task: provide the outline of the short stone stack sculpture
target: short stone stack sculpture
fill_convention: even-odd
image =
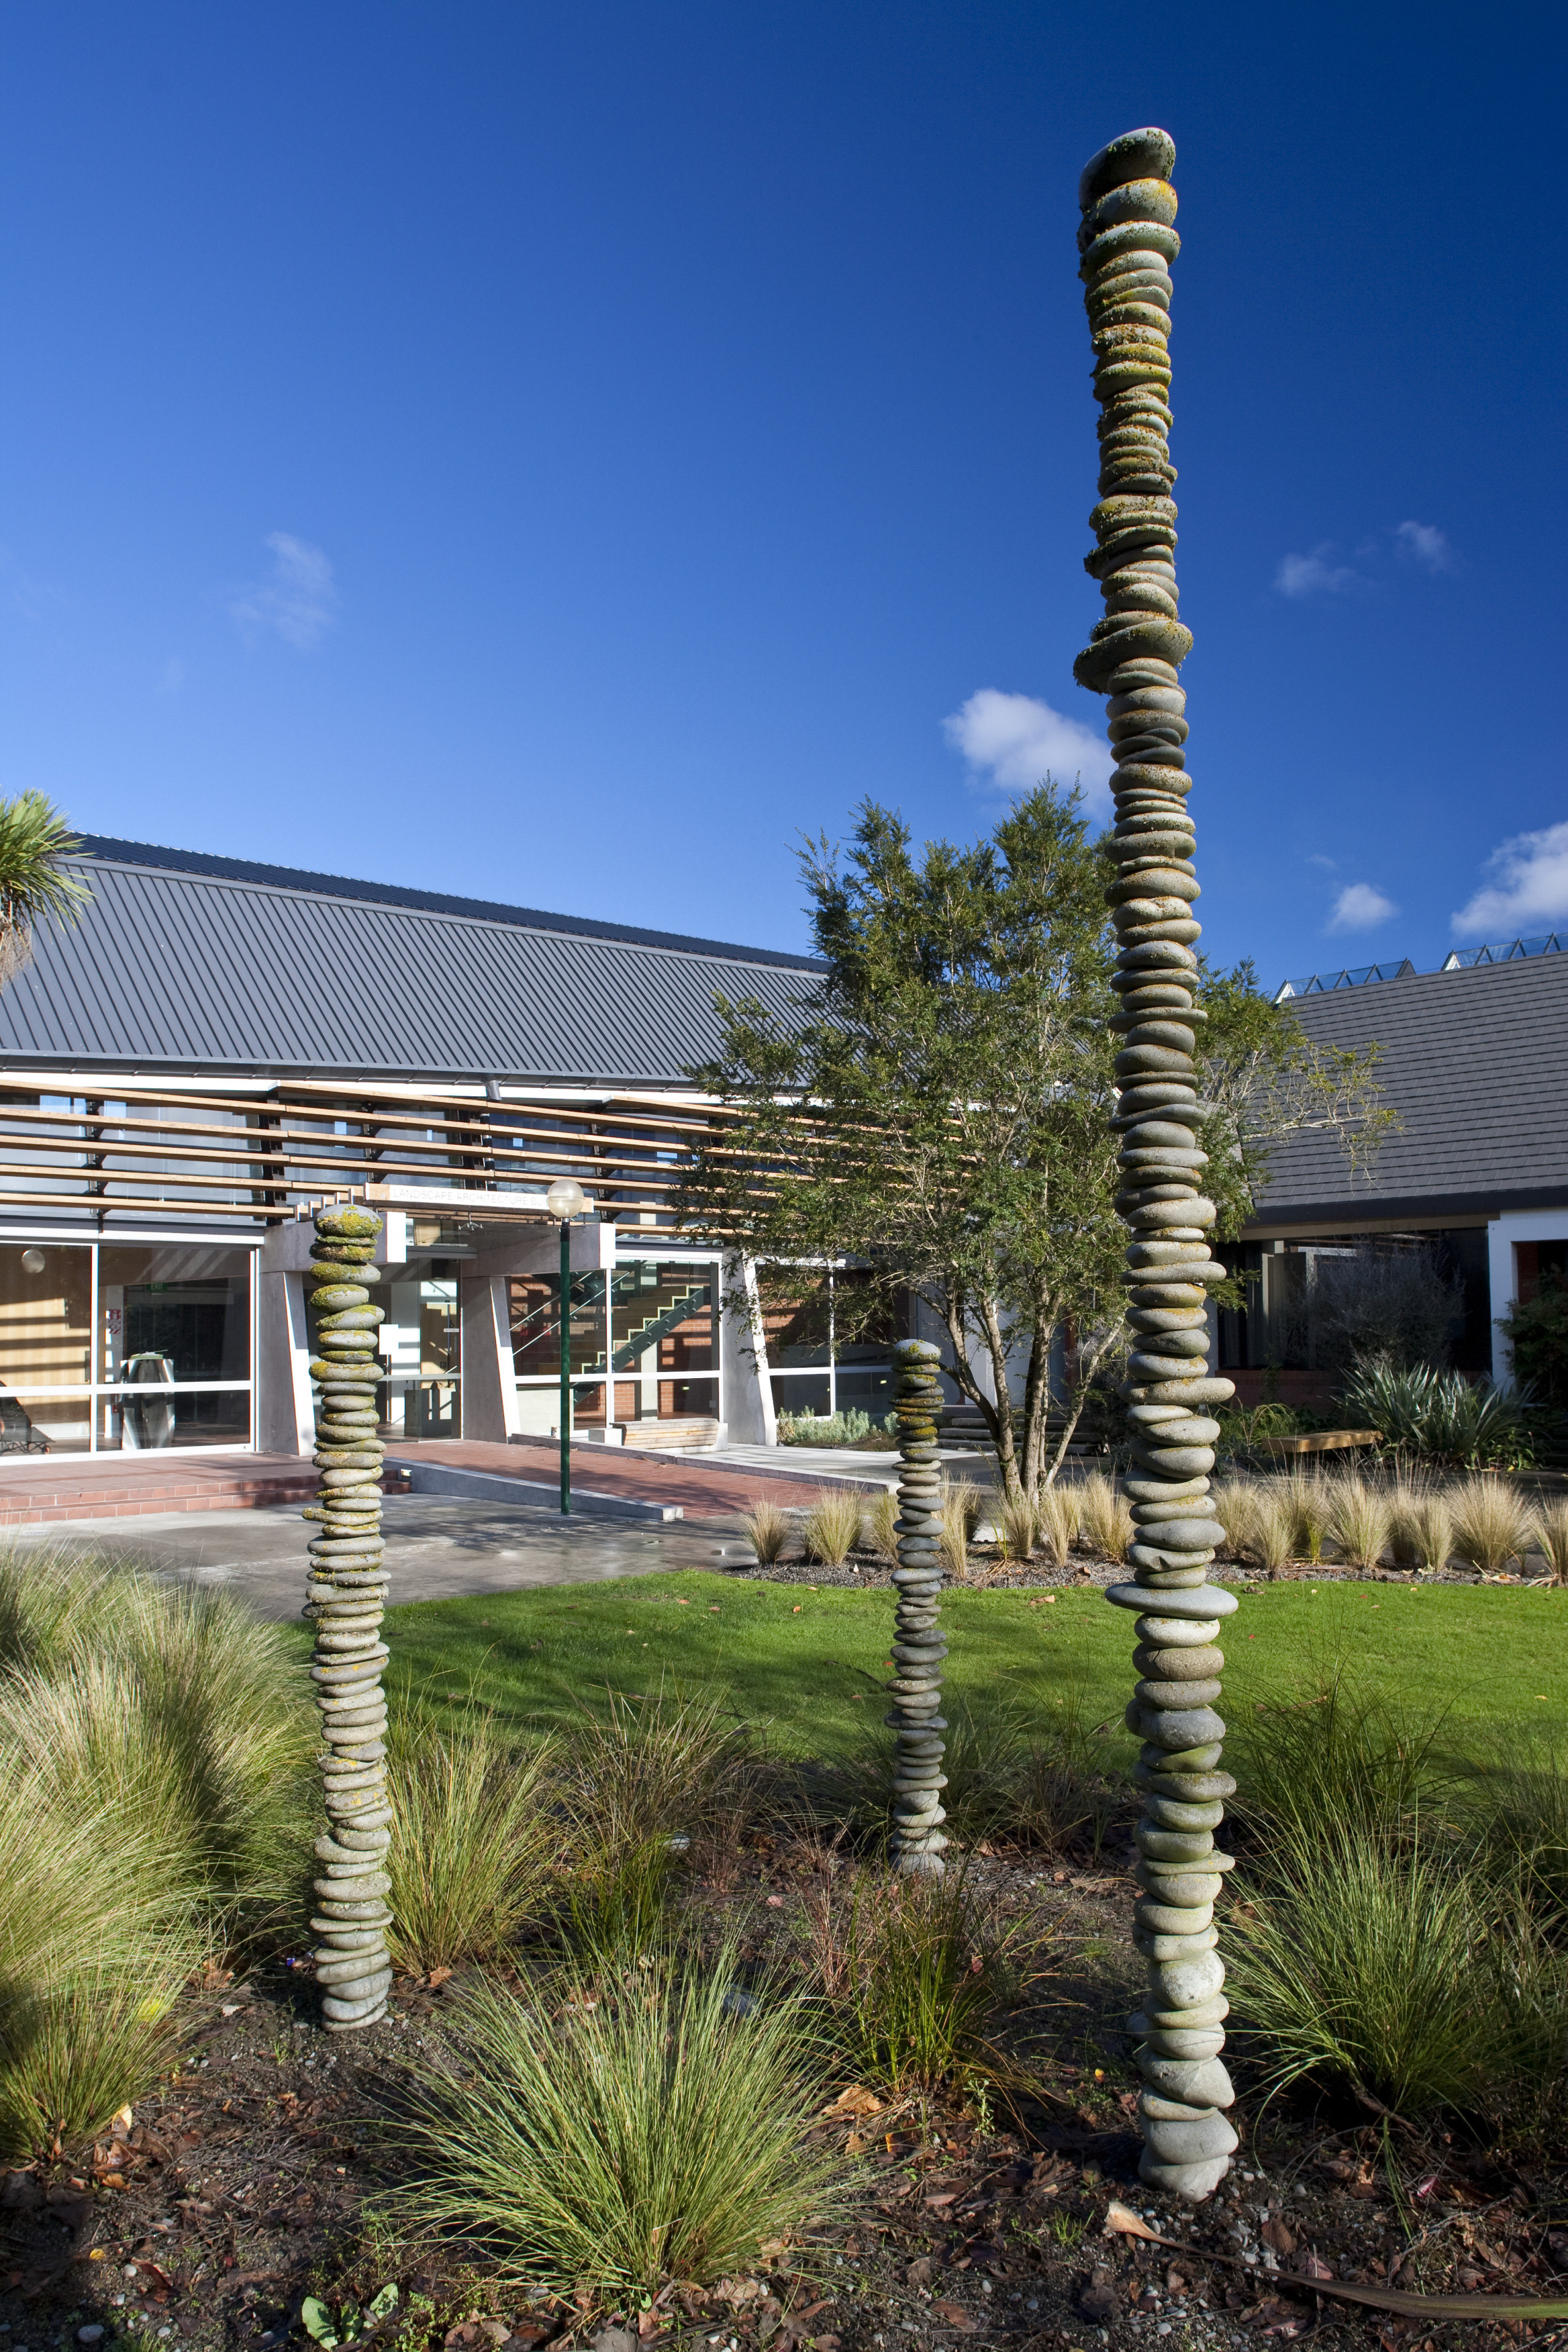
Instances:
[[[942,1832],[945,1720],[941,1717],[941,1664],[947,1654],[939,1622],[942,1572],[939,1534],[942,1502],[936,1437],[942,1398],[936,1373],[941,1350],[926,1342],[908,1339],[893,1348],[900,1459],[897,1549],[899,1564],[892,1572],[897,1599],[892,1655],[897,1672],[890,1687],[896,1703],[885,1720],[896,1729],[890,1851],[896,1871],[904,1875],[942,1875],[946,1840]]]
[[[1207,1496],[1218,1425],[1205,1411],[1234,1392],[1230,1381],[1207,1376],[1206,1286],[1223,1276],[1207,1245],[1215,1210],[1202,1195],[1202,1117],[1194,1074],[1197,896],[1179,667],[1193,641],[1179,619],[1174,561],[1176,511],[1168,445],[1170,266],[1178,251],[1173,143],[1163,131],[1146,128],[1119,137],[1091,160],[1081,176],[1079,243],[1101,408],[1100,501],[1089,517],[1099,542],[1086,567],[1101,583],[1106,612],[1074,669],[1081,685],[1109,696],[1118,876],[1108,893],[1118,939],[1118,1114],[1133,1343],[1124,1396],[1132,1430],[1133,1584],[1112,1587],[1107,1598],[1137,1613],[1136,1693],[1126,1719],[1144,1742],[1135,1775],[1147,1796],[1138,1832],[1136,1941],[1149,1962],[1145,2007],[1129,2021],[1141,2044],[1142,2178],[1197,2202],[1219,2183],[1237,2138],[1223,2113],[1235,2096],[1221,2054],[1227,2008],[1212,1913],[1230,1859],[1213,1842],[1234,1781],[1218,1769],[1225,1725],[1215,1710],[1224,1658],[1214,1642],[1237,1597],[1205,1582],[1222,1533]]]
[[[385,1864],[391,1820],[384,1775],[386,1709],[380,1676],[388,1654],[379,1635],[386,1589],[380,1522],[384,1447],[378,1438],[376,1330],[384,1310],[372,1304],[367,1285],[380,1277],[373,1261],[382,1220],[374,1211],[343,1205],[319,1211],[307,1284],[316,1354],[310,1367],[319,1399],[316,1463],[321,1472],[321,1499],[305,1512],[322,1528],[310,1544],[310,1571],[307,1612],[317,1630],[311,1674],[322,1718],[324,1798],[329,1827],[313,1849],[324,1874],[314,1882],[318,1906],[310,1926],[321,1939],[314,1954],[325,2026],[339,2032],[374,2023],[384,2015],[391,1973],[384,1933],[391,1919]]]

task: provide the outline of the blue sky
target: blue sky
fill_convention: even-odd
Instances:
[[[1552,551],[1562,533],[1561,11],[1390,7],[1076,9],[966,0],[708,1],[272,1],[267,8],[23,0],[4,16],[0,173],[5,366],[0,384],[0,785],[42,787],[85,829],[788,948],[805,937],[790,845],[799,830],[841,835],[864,793],[898,804],[918,834],[973,835],[1038,764],[1102,777],[1101,705],[1070,680],[1099,595],[1080,567],[1095,492],[1094,410],[1074,243],[1078,169],[1107,137],[1156,121],[1178,142],[1174,409],[1194,773],[1209,947],[1283,975],[1568,924],[1561,600]]]

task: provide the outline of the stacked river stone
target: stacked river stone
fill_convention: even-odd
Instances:
[[[940,1717],[942,1662],[947,1654],[939,1623],[942,1570],[940,1547],[941,1479],[937,1453],[937,1429],[942,1399],[935,1371],[941,1350],[927,1343],[910,1339],[893,1348],[900,1458],[897,1549],[899,1564],[891,1576],[897,1593],[893,1657],[897,1675],[889,1686],[896,1703],[886,1719],[895,1729],[891,1852],[895,1866],[901,1874],[942,1874],[946,1840],[941,1830],[944,1719]]]
[[[1080,181],[1080,251],[1101,407],[1100,500],[1090,518],[1099,542],[1086,567],[1101,583],[1107,611],[1074,668],[1080,684],[1109,696],[1118,876],[1109,893],[1118,940],[1118,1113],[1133,1342],[1124,1394],[1132,1432],[1133,1584],[1111,1588],[1108,1599],[1137,1612],[1136,1692],[1127,1720],[1144,1741],[1136,1776],[1147,1797],[1140,1826],[1135,1940],[1149,1962],[1149,1991],[1130,2026],[1141,2043],[1142,2179],[1197,2201],[1218,2185],[1237,2140],[1223,2112],[1235,2095],[1220,2055],[1226,2005],[1212,1909],[1231,1859],[1213,1841],[1234,1780],[1218,1769],[1225,1725],[1215,1710],[1224,1654],[1213,1643],[1237,1598],[1205,1581],[1222,1532],[1207,1496],[1218,1427],[1206,1410],[1232,1394],[1231,1382],[1207,1376],[1206,1285],[1221,1277],[1207,1244],[1215,1212],[1202,1193],[1201,1108],[1194,1082],[1196,884],[1184,745],[1188,732],[1177,669],[1193,642],[1178,617],[1167,341],[1175,236],[1174,146],[1164,131],[1146,128],[1116,139],[1088,164]]]
[[[310,1367],[319,1397],[316,1463],[321,1472],[321,1499],[304,1514],[322,1526],[310,1545],[310,1578],[306,1613],[316,1624],[312,1676],[323,1721],[322,1769],[329,1829],[313,1848],[324,1874],[314,1882],[318,1906],[310,1925],[321,1939],[314,1954],[326,2027],[342,2032],[382,2019],[392,1974],[385,1942],[389,1881],[384,1869],[391,1818],[384,1779],[386,1711],[380,1676],[388,1654],[379,1636],[386,1587],[380,1526],[383,1446],[378,1438],[376,1330],[384,1311],[371,1303],[367,1284],[381,1277],[373,1261],[382,1219],[362,1207],[335,1207],[318,1211],[307,1286],[317,1354]]]

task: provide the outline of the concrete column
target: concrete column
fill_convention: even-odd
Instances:
[[[730,1255],[721,1261],[721,1367],[719,1419],[726,1425],[730,1444],[776,1445],[777,1426],[754,1265],[750,1259]]]
[[[508,1279],[504,1276],[465,1274],[459,1276],[459,1307],[461,1328],[461,1423],[463,1437],[505,1443],[521,1429],[511,1348]]]
[[[309,1370],[310,1354],[302,1272],[267,1267],[264,1258],[258,1284],[258,1331],[256,1422],[259,1451],[285,1454],[312,1454],[315,1442],[315,1418],[313,1392]]]

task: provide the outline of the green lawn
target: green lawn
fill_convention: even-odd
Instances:
[[[545,1729],[610,1690],[647,1694],[665,1683],[721,1685],[782,1754],[824,1758],[846,1751],[880,1715],[893,1603],[889,1590],[806,1589],[691,1571],[392,1609],[387,1615],[391,1680],[446,1705],[475,1692],[521,1727]],[[1521,1730],[1556,1733],[1568,1696],[1563,1645],[1568,1591],[1514,1587],[1290,1584],[1250,1593],[1221,1635],[1227,1654],[1226,1714],[1236,1724],[1247,1709],[1319,1685],[1327,1662],[1344,1656],[1394,1699],[1448,1710],[1447,1746],[1479,1756],[1508,1753]],[[1052,1709],[1076,1686],[1094,1721],[1112,1717],[1117,1755],[1130,1762],[1134,1744],[1120,1725],[1131,1682],[1131,1619],[1093,1591],[1068,1589],[1047,1602],[1022,1591],[952,1591],[944,1597],[950,1686],[977,1702],[1002,1688],[1030,1707]]]

